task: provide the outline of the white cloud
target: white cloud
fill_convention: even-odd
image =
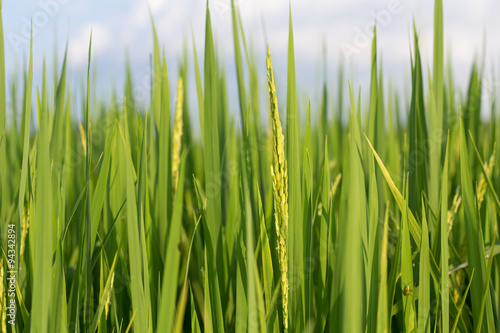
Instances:
[[[161,45],[164,45],[170,68],[175,68],[175,61],[182,52],[184,43],[191,49],[191,24],[194,32],[199,57],[203,56],[206,0],[130,0],[122,2],[130,7],[113,14],[112,5],[108,5],[109,15],[100,15],[99,19],[93,17],[76,26],[76,33],[70,40],[70,66],[86,65],[90,28],[93,27],[93,49],[100,62],[121,64],[124,60],[124,49],[128,50],[132,66],[143,72],[152,50],[152,41],[150,9],[154,17]],[[328,45],[328,66],[331,71],[337,68],[340,54],[340,46],[343,42],[352,43],[355,36],[356,28],[363,29],[369,22],[373,22],[372,12],[386,9],[392,0],[364,0],[342,1],[318,0],[292,0],[296,60],[298,77],[309,77],[318,72],[317,63],[320,58],[323,41]],[[492,0],[479,0],[473,3],[466,0],[444,0],[444,18],[445,48],[451,55],[461,83],[465,85],[474,53],[481,52],[483,28],[487,31],[488,44],[487,55],[495,54],[498,58],[500,46],[496,38],[500,33],[500,21],[496,17],[500,9],[500,2]],[[379,50],[382,54],[386,73],[398,80],[409,72],[410,53],[409,48],[413,18],[419,30],[424,65],[432,64],[433,30],[433,3],[413,0],[400,0],[404,11],[392,17],[388,26],[379,28]],[[286,55],[288,39],[289,0],[235,0],[240,10],[248,43],[253,45],[260,64],[265,56],[265,42],[262,22],[265,21],[267,37],[278,69],[286,66]],[[211,0],[210,5],[213,28],[218,46],[228,66],[232,66],[233,48],[230,0]],[[369,71],[371,42],[359,49],[359,53],[352,58],[353,64],[345,63],[350,68],[360,69],[354,74],[365,76],[364,70]],[[92,6],[95,0],[90,0],[88,6]],[[235,69],[228,67],[229,73]]]
[[[88,60],[88,51],[90,39],[90,31],[92,31],[92,57],[98,55],[104,55],[109,50],[108,46],[112,36],[112,31],[107,27],[99,23],[89,23],[79,30],[79,34],[69,42],[68,57],[69,64],[77,67],[86,64]]]

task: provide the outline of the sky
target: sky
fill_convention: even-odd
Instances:
[[[25,69],[29,52],[30,20],[33,19],[34,83],[41,86],[43,60],[46,56],[48,73],[53,73],[54,53],[61,68],[66,42],[69,46],[68,57],[69,83],[79,91],[85,78],[90,34],[92,29],[92,61],[98,95],[104,98],[109,97],[114,87],[122,97],[126,57],[130,60],[137,97],[147,102],[150,76],[149,61],[153,43],[149,7],[156,24],[160,42],[164,48],[173,88],[178,74],[178,65],[184,46],[192,56],[191,34],[193,33],[199,59],[203,60],[206,0],[195,0],[3,0],[2,10],[7,73],[8,78],[18,75]],[[410,61],[410,35],[413,19],[419,31],[424,68],[432,70],[433,20],[434,0],[356,0],[346,1],[312,0],[291,0],[298,90],[302,96],[310,96],[314,102],[319,96],[321,82],[325,77],[333,91],[340,62],[344,63],[349,81],[365,93],[369,91],[371,39],[371,30],[377,16],[379,52],[384,70],[384,79],[400,89],[404,95],[409,95]],[[461,88],[465,90],[474,57],[486,54],[485,87],[500,87],[491,74],[493,68],[499,68],[500,56],[500,0],[444,0],[444,34],[446,59],[450,54],[455,77]],[[257,57],[262,83],[266,78],[265,59],[267,42],[271,49],[277,82],[278,95],[285,95],[289,0],[234,0],[239,7],[246,35]],[[236,78],[234,68],[230,0],[210,0],[209,5],[218,53],[225,61],[230,96],[236,96]],[[326,76],[323,70],[323,52],[326,44]],[[231,99],[230,106],[237,109],[237,101]],[[193,62],[190,56],[190,69],[193,73]],[[197,102],[192,100],[191,105],[195,110]]]

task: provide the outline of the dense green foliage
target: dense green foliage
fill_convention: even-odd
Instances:
[[[16,325],[3,325],[0,332],[281,332],[386,332],[393,331],[442,332],[455,331],[498,332],[500,313],[500,246],[494,247],[498,234],[500,206],[500,154],[494,143],[500,139],[500,119],[493,92],[491,105],[483,106],[483,63],[473,63],[468,91],[459,96],[449,63],[443,62],[443,1],[435,0],[434,51],[432,71],[422,64],[416,31],[412,37],[411,99],[402,103],[397,89],[385,86],[373,31],[370,99],[362,102],[356,86],[351,88],[340,67],[337,94],[325,82],[320,101],[304,101],[297,97],[292,20],[290,12],[286,91],[277,91],[269,53],[266,68],[258,66],[245,37],[241,18],[233,3],[232,15],[239,115],[228,108],[227,73],[217,54],[207,7],[203,67],[200,71],[196,46],[192,65],[186,52],[176,72],[168,68],[153,24],[151,105],[142,105],[135,99],[130,68],[126,68],[125,100],[103,104],[91,98],[91,41],[89,49],[88,75],[81,103],[83,124],[75,120],[74,93],[66,81],[66,57],[52,85],[45,74],[32,104],[33,52],[24,78],[22,106],[14,103],[7,113],[3,37],[0,29],[0,274],[0,319],[6,324],[8,271],[16,270]],[[191,106],[198,104],[201,134],[193,134]],[[8,237],[12,225],[16,238],[14,261],[10,261]],[[197,92],[189,91],[189,70],[195,73]],[[480,117],[481,107],[492,109],[488,121]],[[32,110],[38,114],[38,126],[32,125]],[[178,81],[175,99],[168,91]],[[286,95],[286,105],[279,104],[278,96]],[[12,91],[16,95],[16,81],[11,81]],[[269,119],[270,126],[264,127],[262,119]]]

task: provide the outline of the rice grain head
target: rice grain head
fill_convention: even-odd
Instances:
[[[174,192],[175,192],[177,187],[179,174],[180,157],[181,147],[181,142],[183,131],[183,120],[182,116],[184,91],[183,86],[183,81],[181,76],[178,81],[178,85],[176,103],[176,107],[174,123],[173,141],[172,160],[172,181]]]
[[[29,226],[29,217],[30,219],[29,212],[29,206],[27,205],[24,210],[23,218],[21,224],[21,244],[20,255],[21,259],[23,258],[25,249],[26,239],[27,234]]]
[[[458,213],[458,211],[462,201],[462,198],[459,191],[458,187],[454,198],[452,207],[448,210],[447,216],[448,232],[447,230],[448,235],[449,235],[453,227],[455,219]]]
[[[487,182],[483,174],[481,174],[481,177],[478,186],[477,194],[478,210],[481,208],[481,205],[484,200],[487,188]],[[489,178],[491,178],[492,173],[495,162],[496,152],[495,154],[496,146],[497,145],[495,145],[491,156],[489,162],[485,163],[484,167]]]
[[[105,316],[107,319],[109,311],[109,307],[111,304],[111,292],[113,289],[113,285],[115,273],[114,271],[111,276],[110,288],[109,289],[105,304]]]
[[[83,127],[83,126],[79,120],[79,130],[82,144],[83,148],[83,151],[86,158],[87,151],[86,147],[87,145],[87,141],[85,131]]]
[[[283,301],[282,303],[283,309],[283,324],[285,331],[288,331],[288,292],[289,288],[288,275],[288,256],[287,251],[288,241],[288,186],[287,163],[284,153],[284,138],[279,115],[275,84],[269,47],[266,62],[269,88],[273,136],[273,159],[274,163],[271,167],[271,173],[273,181],[273,188],[275,212],[275,220],[278,244],[277,248],[281,275],[281,285]]]
[[[341,180],[342,178],[342,174],[338,174],[335,180],[329,195],[329,200],[331,200],[332,196],[335,196]]]

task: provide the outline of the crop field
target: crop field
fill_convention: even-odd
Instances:
[[[238,96],[229,96],[226,67],[218,55],[207,5],[204,46],[190,41],[195,51],[168,65],[152,18],[151,95],[145,106],[134,99],[132,69],[127,66],[123,100],[94,101],[90,35],[87,77],[82,91],[76,91],[68,81],[66,58],[59,64],[54,83],[45,72],[40,87],[33,83],[33,59],[39,56],[31,49],[21,85],[6,79],[3,33],[0,29],[0,332],[476,332],[500,332],[500,247],[499,243],[500,183],[500,115],[494,91],[488,91],[482,84],[486,69],[480,57],[471,66],[468,86],[463,92],[456,83],[452,68],[443,51],[443,0],[435,0],[433,62],[424,64],[420,56],[418,27],[413,26],[409,38],[411,53],[407,99],[384,82],[375,27],[371,55],[371,85],[356,88],[340,68],[335,90],[324,83],[318,102],[302,99],[296,83],[292,14],[289,18],[288,59],[273,58],[273,45],[268,46],[266,67],[258,66],[245,33],[241,15],[232,1],[231,16]],[[275,78],[284,85],[276,85],[272,61],[287,61],[287,76]],[[6,90],[23,93],[22,103],[7,103]],[[200,123],[201,133],[195,133],[193,123]],[[81,105],[81,114],[76,117],[75,104]],[[490,94],[489,105],[484,105],[484,94]],[[229,98],[238,101],[233,111]],[[370,93],[362,99],[361,89]],[[199,113],[189,111],[196,104]]]

